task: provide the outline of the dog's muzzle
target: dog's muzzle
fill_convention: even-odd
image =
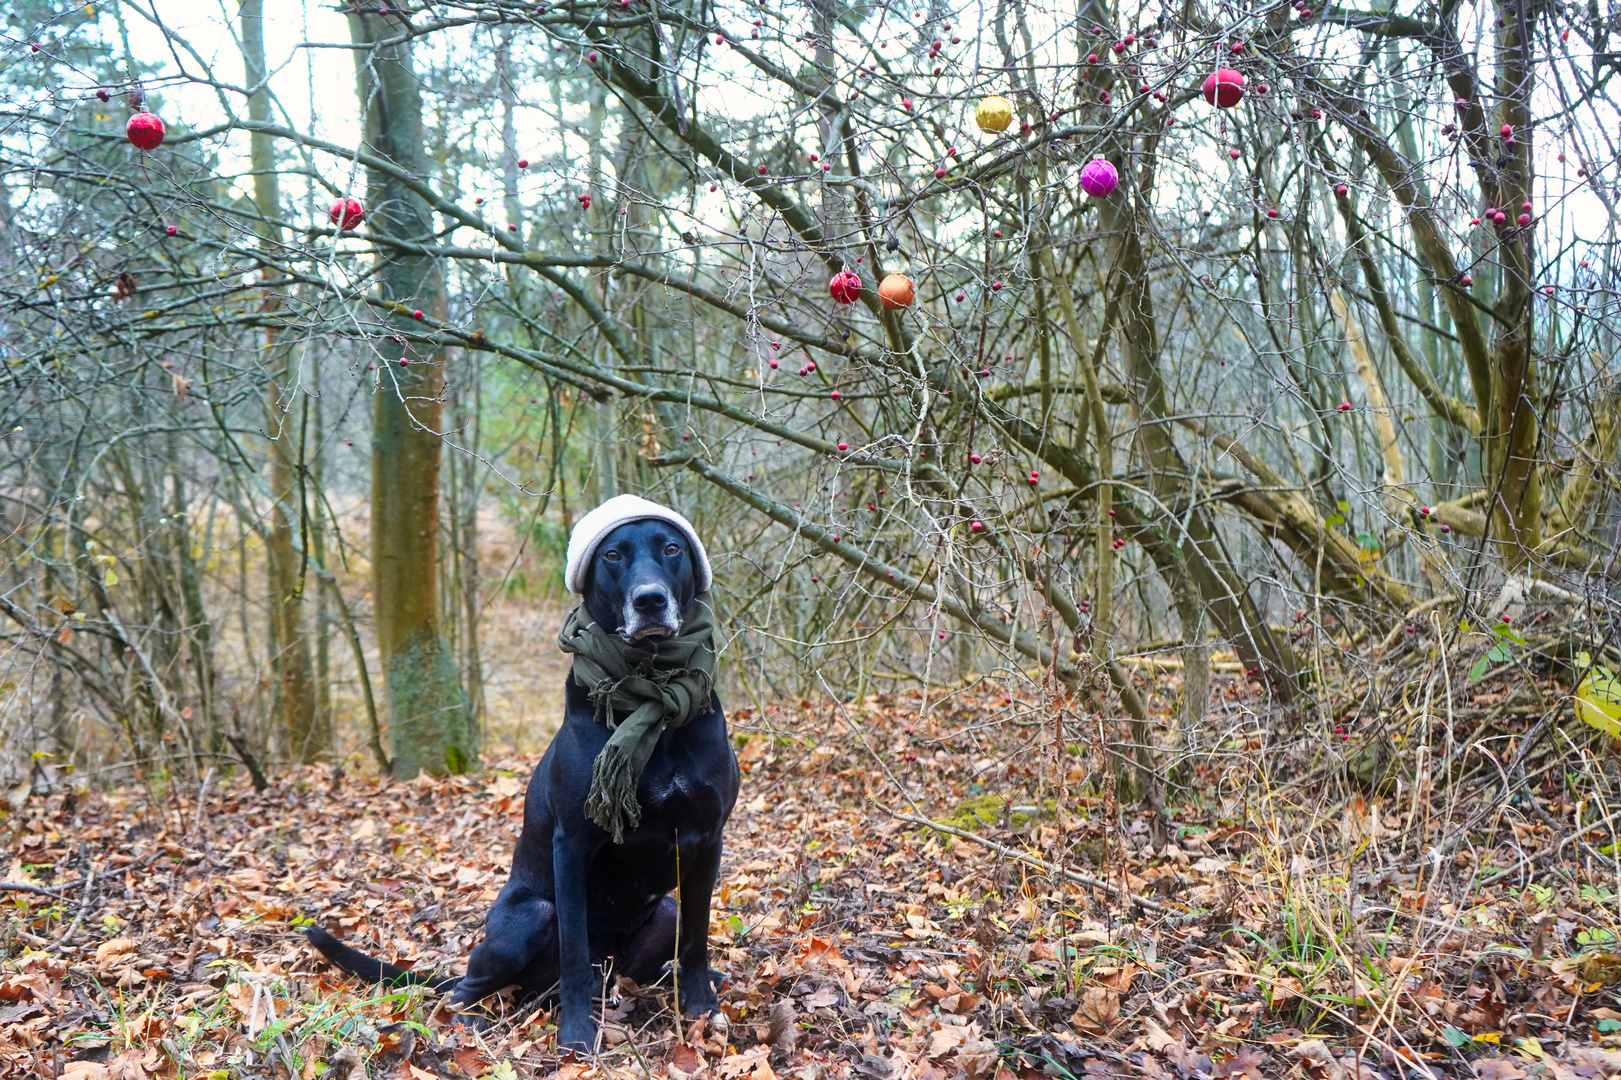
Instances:
[[[635,643],[651,639],[672,636],[679,632],[681,624],[680,614],[668,591],[664,586],[655,584],[636,587],[629,592],[623,610],[623,623],[619,633],[626,642]]]

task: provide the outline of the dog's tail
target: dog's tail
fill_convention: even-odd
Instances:
[[[438,994],[455,989],[461,977],[434,978],[428,975],[408,970],[367,955],[345,944],[320,926],[312,925],[305,929],[307,940],[338,969],[369,982],[400,986],[424,985]]]

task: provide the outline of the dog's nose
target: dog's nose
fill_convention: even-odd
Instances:
[[[660,586],[645,586],[635,591],[632,597],[632,605],[637,612],[646,615],[655,615],[663,612],[668,607],[668,593]]]

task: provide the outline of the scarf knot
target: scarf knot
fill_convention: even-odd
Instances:
[[[707,592],[699,595],[677,635],[632,645],[594,621],[582,605],[569,613],[558,639],[559,648],[573,656],[573,674],[593,704],[596,718],[613,732],[593,763],[592,780],[585,807],[586,816],[609,833],[615,843],[622,843],[625,831],[638,827],[642,811],[636,794],[641,775],[663,731],[678,729],[709,708],[719,665],[713,641],[714,622]],[[616,712],[630,714],[616,721]]]

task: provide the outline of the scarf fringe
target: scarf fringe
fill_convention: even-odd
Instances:
[[[639,827],[641,814],[636,792],[639,779],[636,775],[630,756],[619,746],[609,743],[598,755],[593,763],[592,781],[585,805],[585,816],[610,834],[615,844],[622,844],[625,832]]]

